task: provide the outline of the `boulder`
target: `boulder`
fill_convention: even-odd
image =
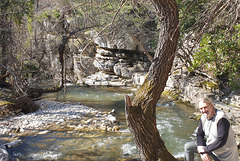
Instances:
[[[9,155],[6,149],[5,145],[0,145],[0,160],[3,161],[9,161],[10,156]]]
[[[19,98],[15,100],[16,101],[12,104],[10,104],[5,108],[7,108],[11,111],[12,111],[17,114],[18,113],[22,112],[26,114],[27,113],[29,113],[34,112],[40,108],[39,106],[30,99],[26,97],[23,96]]]
[[[137,72],[132,75],[132,80],[133,84],[138,86],[142,85],[145,79],[147,72]]]
[[[237,96],[237,93],[233,93],[235,94],[230,95],[230,104],[234,105],[235,106],[240,107],[240,95],[238,94]],[[240,93],[240,92],[239,91],[239,93]]]
[[[20,139],[16,140],[15,140],[9,143],[6,143],[5,146],[9,148],[15,147],[20,145],[21,143],[22,145],[22,140]]]

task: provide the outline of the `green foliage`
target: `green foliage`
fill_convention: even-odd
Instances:
[[[34,62],[26,61],[25,61],[23,65],[23,70],[25,74],[25,77],[33,77],[34,75],[34,73],[35,75],[37,70],[38,72],[38,68],[35,62],[35,65]]]
[[[60,18],[61,14],[59,10],[55,9],[54,11],[53,9],[53,16],[58,19]]]
[[[219,88],[219,84],[215,82],[211,81],[203,80],[205,81],[200,82],[200,85],[205,88],[209,90],[214,91]]]
[[[51,17],[51,13],[47,11],[44,12],[43,11],[41,17],[47,19],[50,17]]]
[[[239,89],[240,87],[240,79],[239,81],[240,75],[240,25],[236,25],[232,34],[229,36],[226,34],[224,29],[218,29],[213,33],[204,35],[201,41],[200,46],[197,52],[195,53],[194,57],[193,66],[189,69],[192,70],[199,68],[206,68],[209,70],[213,71],[214,75],[217,76],[227,75],[229,80],[229,84],[232,88]]]
[[[57,9],[55,9],[51,11],[45,11],[40,14],[42,15],[36,16],[36,20],[39,22],[41,22],[45,19],[50,19],[52,17],[58,19],[60,18],[61,14],[59,10]]]
[[[34,8],[35,0],[27,0],[23,1],[15,0],[1,0],[0,3],[1,13],[6,15],[8,18],[9,19],[14,19],[15,23],[18,25],[22,24],[22,21],[25,15],[26,15],[30,18],[34,17],[33,16],[33,12],[32,12]]]
[[[103,6],[102,3],[99,7],[99,5],[95,7],[96,6],[92,6],[92,9],[99,17],[100,15],[99,20],[102,20],[100,21],[99,21],[100,27],[101,25],[103,26],[110,23],[112,21],[113,17],[114,16],[116,12],[119,7],[120,1],[116,0],[116,1],[107,0],[103,1],[105,2]],[[103,13],[107,13],[108,14],[103,14]]]
[[[121,11],[123,13],[131,13],[133,10],[132,6],[129,4],[125,5],[124,5]]]
[[[164,90],[161,95],[161,97],[165,98],[169,98],[169,97],[173,100],[177,100],[178,97],[180,93],[180,91],[174,91],[168,90]]]
[[[104,5],[105,6],[102,6],[105,12],[111,13],[110,12],[114,13],[116,11],[118,4],[119,3],[113,3],[109,1],[106,1]],[[96,10],[98,8],[97,6]]]
[[[33,27],[32,29],[33,25],[32,27],[33,19],[30,17],[28,17],[27,28],[30,34],[31,33],[33,32]]]
[[[202,13],[204,9],[204,6],[209,2],[208,0],[204,0],[192,1],[191,2],[188,0],[184,1],[180,0],[176,0],[176,1],[178,5],[179,11],[180,26],[180,30],[182,33],[182,37],[183,37],[185,32],[186,34],[190,28],[191,29],[198,19],[199,15],[199,13]]]

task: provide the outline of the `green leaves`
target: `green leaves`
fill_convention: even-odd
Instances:
[[[177,4],[178,4],[179,12],[179,16],[181,24],[181,26],[180,27],[182,32],[185,32],[195,24],[199,16],[199,13],[202,13],[204,8],[203,6],[207,4],[206,3],[209,1],[205,0],[192,1],[186,0],[187,1],[176,0]]]
[[[35,1],[33,0],[25,0],[21,1],[17,0],[2,0],[0,1],[1,15],[2,13],[4,17],[5,16],[9,19],[14,19],[15,23],[18,25],[22,24],[23,17],[26,15],[28,18],[32,18],[33,16],[34,5]]]
[[[208,34],[204,35],[201,41],[200,46],[198,50],[193,57],[194,57],[193,66],[189,69],[192,70],[199,68],[206,68],[214,73],[215,77],[216,76],[227,74],[228,76],[229,81],[229,85],[233,88],[240,88],[240,79],[239,81],[240,75],[240,40],[239,42],[240,36],[240,25],[236,25],[234,28],[233,35],[232,33],[229,37],[225,32],[227,31],[223,30],[219,30],[218,29],[216,33]]]

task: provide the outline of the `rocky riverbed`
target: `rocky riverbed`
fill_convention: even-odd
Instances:
[[[40,109],[33,113],[25,114],[21,113],[15,116],[3,119],[0,120],[0,160],[8,160],[9,156],[6,149],[21,144],[20,136],[35,135],[41,135],[55,130],[78,131],[117,131],[121,129],[121,125],[114,116],[114,110],[108,111],[100,111],[93,108],[82,105],[78,103],[74,104],[70,103],[61,103],[53,101],[47,100],[40,100],[35,102],[40,106]],[[240,145],[240,109],[235,107],[215,102],[215,107],[224,111],[229,117],[231,121],[234,132],[235,132],[238,145]]]
[[[121,127],[120,123],[116,119],[114,116],[114,110],[110,111],[100,111],[80,104],[62,103],[46,100],[35,101],[41,108],[37,111],[33,113],[25,114],[18,114],[18,115],[0,120],[0,139],[1,143],[0,152],[0,161],[9,159],[6,149],[7,148],[21,144],[20,136],[34,135],[38,135],[45,134],[51,131],[56,130],[61,130],[78,131],[118,131]]]

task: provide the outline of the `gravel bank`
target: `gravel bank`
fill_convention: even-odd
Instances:
[[[41,100],[35,102],[41,106],[39,110],[33,113],[25,114],[20,114],[16,116],[11,117],[0,120],[0,156],[0,160],[7,160],[6,151],[5,147],[9,147],[14,146],[21,144],[20,136],[33,135],[38,135],[47,133],[53,130],[62,130],[60,129],[68,130],[95,131],[93,130],[104,131],[119,131],[120,127],[119,123],[113,115],[115,110],[109,111],[100,111],[80,104],[62,103],[46,100]]]

